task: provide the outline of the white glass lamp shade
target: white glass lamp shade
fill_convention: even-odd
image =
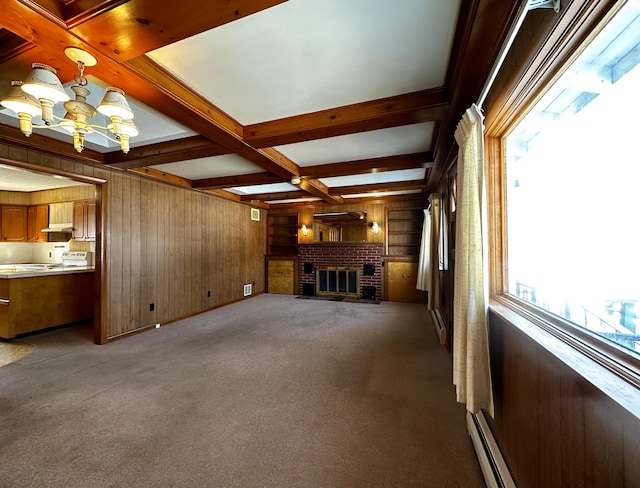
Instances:
[[[128,120],[129,121],[123,121],[121,124],[121,128],[122,134],[126,134],[130,137],[135,137],[139,135],[139,131],[137,127],[134,125],[132,121]]]
[[[134,118],[134,114],[130,107],[122,90],[114,87],[108,87],[101,103],[97,108],[98,111],[104,115],[110,117],[114,116],[119,117],[125,120]]]
[[[56,74],[56,70],[50,66],[40,63],[33,63],[31,72],[29,73],[22,86],[22,90],[39,100],[49,100],[54,103],[67,101],[71,98],[65,91],[61,83]]]
[[[3,106],[13,111],[17,114],[24,113],[34,116],[41,114],[41,107],[37,99],[25,92],[21,88],[22,82],[12,82],[12,87],[8,94],[0,103]]]
[[[126,135],[130,137],[135,137],[139,135],[139,130],[131,120],[126,120],[115,124],[110,122],[107,126],[107,129],[111,130],[116,135]],[[114,131],[117,127],[118,132]]]

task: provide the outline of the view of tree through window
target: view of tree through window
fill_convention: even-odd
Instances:
[[[597,36],[506,139],[507,205],[508,292],[636,352],[640,349],[640,1],[629,1]]]

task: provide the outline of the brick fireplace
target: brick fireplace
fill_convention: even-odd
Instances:
[[[314,244],[302,244],[298,246],[299,278],[300,287],[299,294],[317,294],[316,285],[316,270],[326,268],[334,268],[355,269],[359,270],[359,297],[381,300],[382,294],[382,265],[383,245],[379,243],[352,243],[326,242]]]

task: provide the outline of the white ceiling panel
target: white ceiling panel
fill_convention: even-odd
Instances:
[[[238,187],[230,188],[229,191],[238,194],[242,195],[246,195],[266,193],[272,193],[285,192],[296,191],[300,188],[289,183],[272,183],[274,184],[269,184],[249,186]]]
[[[228,176],[249,174],[264,171],[258,166],[235,154],[224,155],[197,159],[186,161],[156,165],[150,166],[151,168],[185,178],[193,180]]]
[[[330,188],[337,187],[358,185],[397,182],[409,180],[420,180],[425,178],[426,168],[415,168],[415,169],[391,171],[347,176],[323,178],[319,180]]]
[[[275,148],[302,167],[314,165],[379,157],[422,152],[431,149],[433,129],[435,124],[430,122],[416,124],[353,134],[297,143],[279,146]]]
[[[216,105],[244,125],[375,99],[432,88],[444,85],[448,60],[442,53],[450,53],[460,0],[290,0],[290,1],[186,39],[149,53],[151,57]]]
[[[63,176],[42,173],[2,164],[0,164],[0,191],[32,192],[75,186],[83,186],[87,184],[76,181]]]

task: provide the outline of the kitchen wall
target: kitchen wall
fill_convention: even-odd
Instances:
[[[61,255],[63,251],[69,250],[70,242],[34,243],[22,243],[0,242],[0,264],[37,263],[57,263],[61,262]]]
[[[99,235],[95,248],[103,264],[96,272],[103,304],[102,313],[103,331],[100,342],[159,323],[163,324],[222,305],[243,299],[243,284],[253,284],[253,294],[265,292],[266,212],[261,210],[261,221],[251,221],[251,207],[210,194],[172,186],[146,178],[135,173],[65,158],[54,157],[19,147],[0,143],[0,157],[103,180],[101,202],[98,207],[98,215],[105,215],[104,232]]]

